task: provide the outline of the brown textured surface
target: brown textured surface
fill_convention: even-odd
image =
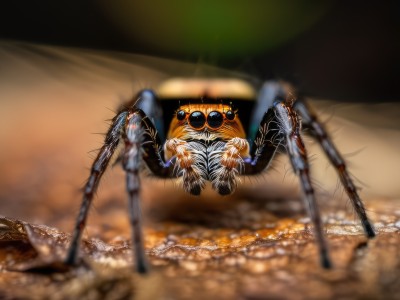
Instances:
[[[329,271],[319,268],[318,257],[308,221],[301,212],[297,216],[290,213],[285,217],[277,217],[263,208],[260,202],[237,200],[226,209],[220,210],[213,207],[203,210],[198,208],[190,215],[183,211],[186,221],[164,221],[145,227],[146,247],[152,267],[151,274],[142,278],[132,272],[129,240],[123,237],[130,234],[126,224],[111,223],[108,233],[112,238],[105,243],[97,238],[87,237],[82,246],[85,257],[82,267],[65,272],[47,273],[50,269],[35,269],[64,257],[69,235],[52,228],[5,219],[0,220],[2,227],[0,255],[3,259],[0,286],[3,294],[18,298],[41,299],[57,299],[86,297],[90,299],[123,299],[136,295],[138,299],[241,299],[331,299],[335,298],[358,299],[396,299],[400,296],[399,217],[382,208],[377,208],[372,215],[379,233],[376,239],[367,243],[353,215],[340,211],[329,214],[326,229],[336,269]],[[124,219],[124,210],[114,218]],[[58,268],[57,264],[48,267]]]
[[[343,129],[333,128],[343,154],[354,152],[364,147],[368,148],[348,159],[357,178],[366,183],[362,195],[378,233],[377,238],[367,243],[360,226],[335,177],[328,176],[332,171],[326,169],[326,162],[313,159],[313,170],[335,269],[329,272],[320,268],[309,220],[303,210],[295,176],[291,174],[289,163],[284,159],[278,160],[270,172],[260,177],[244,180],[234,197],[217,197],[209,187],[201,198],[185,195],[178,186],[151,178],[143,182],[143,210],[146,247],[152,271],[148,276],[141,277],[132,272],[127,209],[125,201],[123,173],[118,166],[106,173],[90,216],[82,247],[83,262],[80,268],[68,270],[55,263],[64,256],[80,200],[79,189],[86,178],[91,159],[87,152],[100,146],[102,138],[89,133],[105,131],[107,126],[103,121],[113,116],[107,107],[114,108],[131,94],[130,66],[117,65],[110,75],[108,66],[87,72],[93,65],[61,72],[59,68],[49,68],[53,76],[38,71],[28,63],[17,60],[22,66],[12,68],[6,77],[4,70],[0,75],[0,136],[2,143],[0,159],[0,214],[7,216],[0,219],[0,298],[25,299],[314,299],[400,299],[400,194],[398,185],[399,143],[398,122],[390,127],[381,112],[378,119],[371,119],[371,110],[366,108],[369,117],[357,115],[358,125],[336,117],[329,121]],[[313,157],[317,152],[313,146],[309,151]],[[157,76],[149,71],[146,76]]]

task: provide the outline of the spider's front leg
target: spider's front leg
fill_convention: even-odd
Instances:
[[[251,151],[251,159],[245,161],[245,170],[244,174],[258,174],[267,167],[273,158],[277,148],[281,145],[285,146],[289,156],[294,171],[299,177],[301,185],[304,195],[305,205],[314,227],[315,234],[319,248],[321,263],[324,268],[331,268],[332,264],[330,259],[326,240],[324,236],[323,226],[316,201],[314,190],[311,183],[310,170],[306,150],[300,132],[301,129],[300,122],[295,111],[294,111],[290,100],[281,100],[273,103],[272,105],[264,115],[259,126]]]
[[[134,112],[128,115],[128,120],[122,135],[124,141],[125,147],[122,159],[122,166],[126,173],[126,185],[128,196],[129,214],[132,230],[132,245],[136,260],[136,268],[139,273],[146,273],[148,269],[146,261],[142,231],[140,201],[140,179],[139,174],[142,157],[141,150],[141,145],[143,138],[142,117],[139,112]]]
[[[122,164],[126,174],[126,181],[129,200],[129,210],[130,220],[132,227],[132,243],[135,255],[135,265],[138,272],[145,273],[148,268],[146,262],[142,234],[142,229],[140,217],[140,181],[139,172],[142,158],[151,171],[158,177],[166,177],[171,176],[172,171],[169,165],[164,162],[161,156],[160,139],[156,128],[147,116],[141,109],[140,96],[148,95],[148,91],[143,91],[139,96],[138,100],[134,102],[131,106],[124,109],[114,118],[111,126],[106,136],[104,144],[96,158],[92,166],[91,173],[84,189],[83,199],[79,215],[78,215],[72,240],[66,259],[66,263],[72,265],[76,264],[77,260],[79,244],[84,227],[86,223],[87,215],[95,192],[98,186],[101,177],[108,165],[112,156],[122,138],[124,145],[124,149],[122,155]]]
[[[289,101],[275,104],[275,112],[282,129],[288,154],[293,168],[296,174],[299,176],[301,185],[305,198],[305,205],[309,215],[314,225],[314,230],[319,247],[321,263],[324,268],[331,268],[332,264],[329,256],[327,244],[324,234],[323,226],[311,181],[310,174],[310,170],[306,150],[300,133],[301,129],[301,125],[297,115]]]
[[[125,146],[122,159],[122,166],[126,173],[126,182],[129,205],[129,214],[132,230],[132,246],[134,254],[136,270],[140,273],[146,273],[148,269],[144,247],[144,243],[142,231],[140,201],[140,189],[141,189],[139,172],[141,167],[142,159],[153,173],[155,175],[159,177],[166,177],[171,176],[172,172],[170,165],[165,163],[161,156],[160,139],[157,131],[154,125],[142,110],[134,108],[129,113],[127,117],[127,121],[122,134]]]

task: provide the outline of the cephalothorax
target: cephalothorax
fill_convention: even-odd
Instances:
[[[194,195],[199,195],[207,182],[211,182],[212,188],[221,195],[233,194],[237,186],[238,176],[258,174],[268,168],[279,146],[284,147],[289,156],[294,172],[299,178],[304,195],[305,205],[312,221],[323,267],[330,268],[331,263],[311,180],[306,150],[301,135],[302,126],[307,128],[309,132],[319,143],[335,168],[368,237],[374,237],[375,233],[344,162],[325,130],[315,115],[302,99],[298,98],[288,85],[275,82],[266,82],[257,94],[249,84],[239,80],[225,79],[173,79],[160,86],[156,93],[151,90],[143,90],[126,106],[121,109],[114,118],[103,145],[92,166],[91,173],[84,190],[83,200],[66,262],[72,264],[76,263],[79,243],[93,196],[101,177],[119,146],[123,145],[120,157],[126,176],[126,181],[129,200],[129,210],[132,227],[132,242],[134,247],[136,267],[139,272],[146,272],[147,268],[143,244],[140,217],[140,182],[139,173],[142,163],[157,177],[166,178],[180,178],[184,190]]]

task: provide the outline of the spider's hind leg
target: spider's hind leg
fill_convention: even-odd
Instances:
[[[354,208],[357,214],[360,219],[365,232],[368,238],[372,238],[376,235],[372,225],[367,216],[363,203],[357,192],[357,190],[347,170],[345,162],[336,148],[324,127],[318,119],[316,115],[305,102],[298,100],[294,105],[294,107],[298,112],[302,118],[303,125],[309,129],[312,137],[316,139],[324,151],[331,163],[335,168],[340,178],[342,184],[351,201]]]
[[[93,199],[94,194],[99,184],[100,180],[108,165],[120,141],[122,131],[125,126],[128,114],[128,111],[122,111],[113,119],[112,124],[105,138],[104,144],[100,150],[94,162],[93,162],[90,175],[84,188],[83,198],[79,214],[76,221],[71,243],[69,247],[65,263],[69,265],[75,265],[77,261],[79,245],[86,222],[89,209]]]

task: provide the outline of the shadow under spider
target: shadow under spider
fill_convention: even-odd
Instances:
[[[270,224],[284,218],[297,218],[301,216],[305,216],[305,212],[302,206],[301,195],[294,195],[290,197],[281,193],[277,194],[273,192],[266,196],[264,191],[261,197],[260,192],[256,190],[239,188],[233,195],[227,196],[220,196],[210,189],[206,189],[205,193],[200,196],[192,196],[176,189],[172,191],[166,191],[155,197],[153,196],[150,203],[145,204],[144,217],[154,222],[165,222],[180,223],[195,226],[201,226],[212,229],[253,229],[263,227],[263,224]],[[164,195],[173,195],[173,197],[164,198]]]

